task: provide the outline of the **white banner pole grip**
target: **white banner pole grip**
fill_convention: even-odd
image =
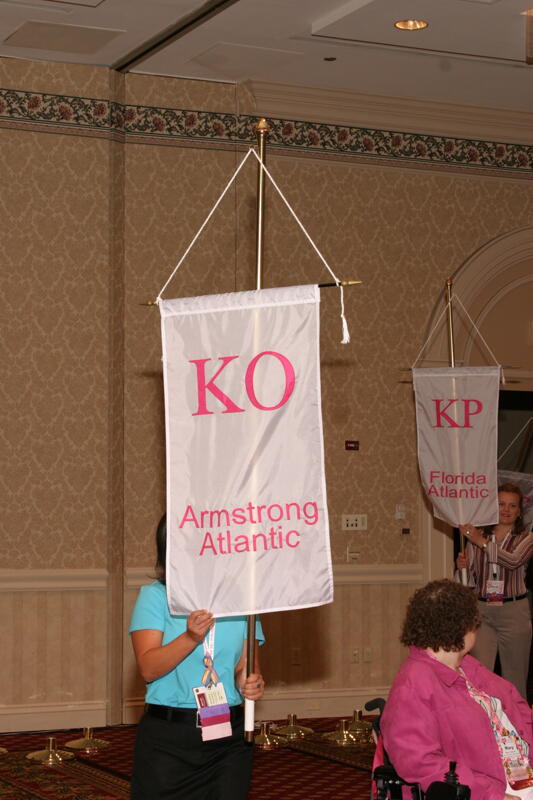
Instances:
[[[468,584],[468,575],[467,568],[464,566],[461,570],[461,581],[462,585],[467,586]],[[466,540],[465,536],[461,532],[460,537],[460,546],[462,554],[466,554]]]
[[[244,702],[245,716],[245,721],[244,725],[245,733],[245,740],[253,742],[254,731],[255,707],[255,701],[247,699],[246,698]]]
[[[247,677],[255,671],[255,646],[256,624],[256,615],[249,615],[247,621],[246,674]],[[247,743],[254,743],[255,702],[245,698],[245,715],[244,738]]]

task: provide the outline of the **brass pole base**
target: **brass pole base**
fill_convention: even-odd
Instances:
[[[357,744],[363,745],[372,744],[373,740],[372,724],[366,720],[363,720],[362,715],[362,711],[356,708],[353,713],[353,717],[348,727],[348,730],[355,740]]]
[[[89,727],[87,728],[83,728],[83,737],[75,740],[64,743],[66,747],[76,750],[81,750],[87,753],[93,753],[108,747],[110,743],[105,740],[93,737],[93,729]]]
[[[284,743],[279,736],[273,735],[270,731],[270,722],[260,722],[260,732],[255,737],[255,743],[256,747],[266,750],[271,750],[281,746]]]
[[[287,725],[276,729],[275,732],[276,736],[282,736],[288,740],[294,740],[308,737],[314,733],[312,729],[298,724],[296,714],[289,714],[287,720]]]
[[[27,759],[41,763],[46,766],[56,766],[67,760],[74,758],[74,754],[70,752],[56,749],[56,737],[48,737],[46,748],[43,750],[31,752],[26,757]]]
[[[337,728],[334,732],[323,734],[323,739],[334,745],[344,747],[355,747],[357,743],[354,737],[347,727],[347,719],[341,719],[338,724]]]

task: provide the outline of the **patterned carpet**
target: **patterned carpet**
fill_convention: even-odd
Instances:
[[[95,729],[93,736],[110,741],[110,747],[93,755],[82,754],[58,767],[46,767],[29,761],[24,756],[30,751],[44,749],[47,733],[13,734],[0,735],[0,746],[8,750],[7,755],[0,756],[0,800],[128,800],[135,725]],[[370,768],[372,756],[371,748],[343,748],[323,744],[316,735],[310,740],[303,740],[290,746],[269,751],[256,748],[251,790],[248,800],[270,800],[277,797],[286,800],[367,800],[370,796]],[[338,719],[323,718],[298,721],[313,728],[316,733],[334,730]],[[81,731],[55,732],[58,748],[64,748],[66,742],[81,737]]]

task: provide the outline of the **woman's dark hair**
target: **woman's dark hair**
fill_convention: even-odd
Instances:
[[[422,649],[429,648],[435,651],[442,649],[448,652],[458,652],[463,649],[465,634],[478,628],[481,623],[476,597],[472,589],[447,579],[443,579],[430,582],[414,592],[409,601],[400,640],[405,645],[412,645]]]
[[[161,518],[157,526],[156,533],[156,551],[157,555],[155,567],[156,577],[161,583],[166,584],[166,543],[167,537],[166,514],[164,514]]]

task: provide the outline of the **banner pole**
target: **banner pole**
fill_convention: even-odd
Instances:
[[[265,164],[266,150],[266,140],[269,133],[269,127],[265,118],[261,118],[256,127],[256,134],[258,146],[260,162],[258,164],[256,216],[257,221],[256,230],[256,289],[261,290],[263,281],[262,270],[263,247],[264,235],[264,209],[265,187],[265,175],[262,165]]]
[[[447,306],[447,324],[449,348],[449,365],[451,368],[455,368],[455,352],[454,337],[453,324],[452,301],[452,294],[453,280],[449,277],[446,282]]]
[[[262,166],[265,162],[266,139],[270,130],[265,118],[261,118],[256,127],[256,134],[258,145],[260,161],[258,165],[256,218],[256,289],[261,290],[263,281],[262,266],[264,231],[264,209],[265,187],[265,176]],[[246,671],[247,677],[255,671],[255,639],[256,615],[248,615],[247,626],[247,648]],[[245,726],[244,737],[246,742],[253,743],[254,735],[255,701],[245,699]]]
[[[453,282],[452,278],[448,278],[446,282],[447,314],[447,323],[449,350],[449,365],[451,368],[455,368],[455,349],[453,323],[452,298],[452,292]],[[461,582],[464,586],[468,584],[467,568],[461,568]],[[465,552],[465,538],[463,534],[460,534],[460,546],[461,552]],[[461,524],[465,524],[465,521],[461,519]]]

